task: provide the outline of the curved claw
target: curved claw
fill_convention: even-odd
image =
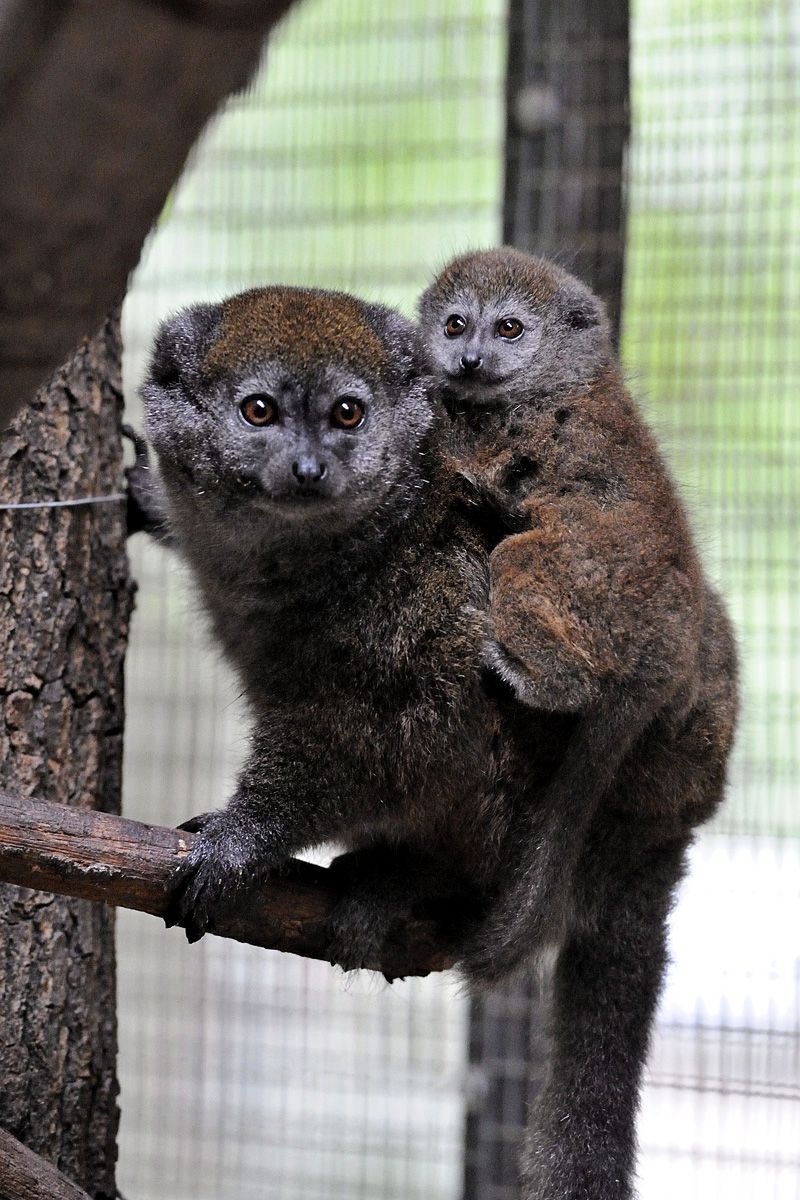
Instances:
[[[328,918],[329,939],[327,948],[330,959],[346,971],[361,969],[375,969],[380,960],[388,936],[392,929],[406,918],[407,914],[404,910],[396,911],[389,907],[376,904],[369,895],[363,896],[355,892],[350,894],[345,894],[335,905]]]
[[[216,814],[213,810],[192,817],[181,823],[176,828],[194,833],[200,833],[210,822]]]
[[[346,939],[332,937],[328,943],[326,950],[328,959],[332,965],[336,965],[346,972],[364,969],[376,969],[374,964],[379,960],[379,949],[374,951],[366,950],[362,947],[356,947]]]
[[[201,833],[193,845],[187,857],[173,869],[164,884],[165,890],[171,895],[163,916],[167,927],[179,925],[184,927],[188,942],[195,942],[214,927],[213,913],[228,902],[224,865],[210,839],[204,839]],[[213,814],[203,814],[185,823],[184,828],[193,825],[192,832],[207,826]]]
[[[135,454],[135,463],[124,471],[127,484],[127,531],[129,536],[142,530],[166,545],[173,544],[173,535],[170,530],[165,502],[157,472],[151,468],[148,445],[144,438],[128,425],[123,425],[122,430],[124,436],[133,443]]]
[[[206,932],[213,931],[220,917],[231,911],[239,897],[253,886],[274,864],[264,852],[263,846],[253,839],[226,811],[201,814],[188,820],[181,828],[198,833],[186,857],[174,867],[163,886],[170,896],[164,914],[166,925],[182,925],[190,942],[198,941]]]
[[[207,887],[202,877],[202,861],[192,862],[190,857],[176,867],[165,882],[165,888],[171,895],[163,916],[167,928],[179,925],[184,927],[188,942],[196,942],[212,927],[208,906]]]
[[[149,466],[149,454],[146,440],[129,424],[124,423],[121,428],[122,435],[133,443],[137,463],[141,460]]]

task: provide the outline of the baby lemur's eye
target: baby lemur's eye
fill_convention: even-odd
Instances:
[[[244,398],[240,405],[240,411],[244,419],[248,424],[259,427],[265,426],[274,422],[278,414],[276,405],[272,397],[264,393],[255,393]]]
[[[506,340],[514,340],[521,336],[524,331],[524,326],[521,321],[515,318],[507,318],[500,320],[497,326],[497,335]]]
[[[334,405],[330,415],[332,425],[349,430],[354,429],[362,423],[365,413],[364,407],[359,400],[354,397],[341,397]]]
[[[445,332],[448,337],[455,337],[461,334],[466,327],[467,323],[466,319],[461,315],[456,313],[449,316],[445,325]]]

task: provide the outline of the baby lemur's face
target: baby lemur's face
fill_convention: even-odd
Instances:
[[[167,491],[173,505],[189,502],[198,513],[247,504],[252,518],[266,518],[268,524],[346,524],[377,508],[410,468],[433,418],[417,359],[414,327],[390,310],[340,294],[290,288],[269,288],[241,294],[219,306],[197,306],[170,320],[159,333],[148,379],[142,391],[147,411],[146,428],[159,457]]]
[[[423,294],[420,301],[421,331],[430,369],[445,384],[452,399],[475,405],[494,405],[559,388],[578,386],[589,382],[611,355],[607,320],[602,303],[585,285],[553,264],[507,247],[502,249],[469,253],[453,260]]]

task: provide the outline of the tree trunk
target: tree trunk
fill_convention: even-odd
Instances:
[[[125,550],[124,503],[116,500],[70,507],[0,508],[0,642],[0,787],[78,807],[118,811],[120,802],[123,712],[123,658],[133,594]],[[105,906],[3,884],[0,888],[0,1125],[98,1200],[115,1198],[117,1109],[114,912]],[[113,318],[54,378],[0,438],[0,505],[109,496],[124,490],[119,430],[122,406],[118,318]]]
[[[605,300],[616,336],[619,330],[623,279],[626,204],[625,171],[630,125],[629,98],[629,0],[511,0],[509,16],[509,51],[507,85],[507,127],[504,236],[507,243],[554,258],[594,289]]]

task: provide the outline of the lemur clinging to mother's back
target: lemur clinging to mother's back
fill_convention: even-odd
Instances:
[[[541,799],[547,832],[537,855],[516,857],[514,876],[477,937],[495,963],[522,942],[537,941],[554,911],[565,913],[554,981],[552,1071],[533,1115],[527,1166],[528,1196],[606,1199],[631,1196],[635,1113],[640,1073],[666,958],[664,925],[691,829],[711,814],[721,798],[736,712],[736,659],[731,630],[722,605],[703,577],[680,504],[656,448],[623,384],[602,303],[583,284],[553,264],[510,248],[463,254],[446,267],[420,298],[421,337],[450,419],[449,450],[452,464],[470,480],[500,527],[490,558],[490,625],[483,660],[531,710],[579,714],[560,769]],[[636,849],[637,838],[648,847],[643,858]]]
[[[730,657],[731,632],[720,603],[704,579],[681,508],[656,447],[626,389],[611,344],[604,306],[586,286],[553,264],[511,248],[466,253],[452,261],[422,295],[419,306],[425,352],[449,414],[451,458],[492,508],[502,532],[490,560],[492,633],[485,660],[528,706],[582,714],[567,759],[575,775],[556,803],[570,813],[570,844],[561,843],[553,859],[553,895],[564,895],[562,883],[580,843],[576,827],[587,820],[634,743],[654,723],[692,706],[703,651],[713,649]],[[528,918],[509,892],[508,909],[499,920],[505,936],[513,940]],[[735,695],[732,659],[725,673]],[[728,741],[734,712],[726,711]],[[545,885],[537,864],[538,887]]]
[[[569,536],[543,512],[538,546],[521,544],[535,522],[529,496],[511,506],[509,496],[529,468],[506,451],[502,426],[494,453],[510,470],[499,478],[452,453],[451,431],[438,417],[414,328],[392,311],[334,293],[270,287],[181,314],[161,328],[144,394],[149,435],[159,455],[168,512],[154,514],[191,565],[220,642],[242,678],[253,713],[252,751],[227,809],[197,820],[200,835],[175,878],[172,914],[194,939],[213,926],[216,913],[290,855],[313,844],[338,840],[352,849],[337,866],[348,886],[331,922],[331,953],[343,965],[377,964],[387,931],[419,906],[436,900],[462,916],[461,958],[475,986],[492,986],[554,943],[559,949],[554,1069],[538,1112],[528,1196],[557,1200],[619,1200],[630,1195],[636,1091],[664,959],[664,922],[691,829],[719,800],[733,712],[733,652],[719,605],[705,589],[676,500],[649,439],[623,395],[600,424],[605,454],[596,469],[621,479],[617,500],[637,503],[636,471],[649,473],[649,523],[639,514],[640,559],[630,564],[625,514],[599,526],[591,566],[570,575]],[[569,453],[560,498],[582,520],[608,484],[574,494]],[[581,602],[593,589],[616,596],[615,621]],[[464,417],[479,436],[483,410]],[[569,424],[555,412],[547,436]],[[574,554],[589,562],[585,536]],[[642,607],[623,607],[635,589]]]

